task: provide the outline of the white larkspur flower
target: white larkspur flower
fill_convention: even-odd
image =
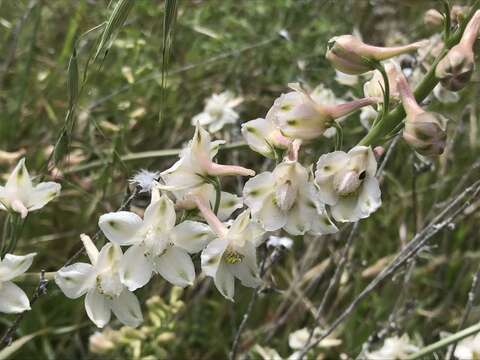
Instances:
[[[217,288],[224,297],[232,301],[234,296],[235,278],[238,278],[243,285],[249,287],[258,287],[261,283],[257,263],[256,248],[262,243],[264,231],[256,224],[251,221],[249,210],[242,212],[229,227],[218,219],[208,206],[205,205],[201,199],[196,198],[197,205],[216,236],[201,253],[201,261],[202,269],[206,275],[212,277]]]
[[[142,169],[136,173],[129,179],[129,183],[136,186],[140,187],[140,192],[150,192],[158,180],[160,173],[159,171],[151,171],[144,169]]]
[[[119,269],[123,254],[119,245],[108,243],[99,252],[88,235],[82,234],[81,238],[91,263],[76,263],[62,268],[55,275],[55,281],[62,291],[68,298],[75,299],[85,294],[85,307],[88,317],[97,327],[102,328],[109,323],[112,311],[122,324],[136,328],[143,320],[140,304],[136,296],[122,284],[119,274]]]
[[[202,126],[208,126],[208,131],[212,132],[216,132],[222,129],[227,124],[235,124],[239,118],[238,113],[233,109],[237,106],[244,100],[240,97],[236,97],[233,93],[226,91],[219,94],[214,94],[209,98],[207,100],[203,111],[192,118],[192,125],[196,125],[198,123]]]
[[[288,339],[289,347],[293,350],[297,350],[289,356],[287,360],[300,360],[303,349],[306,347],[310,334],[311,330],[307,328],[302,328],[290,334]],[[331,335],[318,342],[317,347],[320,348],[327,348],[336,347],[342,344],[342,340],[335,338]],[[317,340],[322,334],[321,329],[317,327],[314,331],[312,335],[312,342]]]
[[[407,334],[400,337],[396,336],[389,338],[385,339],[383,346],[378,350],[373,352],[366,355],[366,359],[371,360],[383,360],[387,359],[392,360],[401,360],[405,359],[410,355],[420,350],[418,347],[412,344]]]
[[[316,235],[333,233],[338,230],[330,220],[320,199],[319,193],[310,177],[306,168],[296,161],[296,155],[292,160],[287,158],[271,172],[264,172],[247,181],[244,187],[243,194],[245,204],[251,209],[253,219],[259,222],[266,231],[273,231],[283,228],[292,235],[300,235],[308,232]]]
[[[340,151],[335,151],[321,156],[317,163],[317,169],[315,173],[315,179],[319,189],[320,200],[326,204],[330,205],[333,218],[338,221],[345,222],[353,222],[367,217],[381,206],[381,195],[378,181],[375,176],[377,167],[377,163],[373,152],[370,147],[360,146],[356,146],[347,153]]]
[[[272,158],[276,158],[276,149],[286,149],[292,141],[285,137],[281,132],[278,126],[273,121],[269,112],[266,118],[258,118],[242,124],[242,135],[249,146],[252,150],[261,154],[266,157]]]
[[[338,83],[343,85],[352,87],[356,85],[359,81],[359,76],[357,75],[351,75],[335,70],[335,79]]]
[[[224,165],[213,162],[213,159],[217,153],[219,147],[225,141],[211,141],[209,133],[197,124],[196,130],[193,138],[185,149],[183,149],[180,155],[180,159],[170,168],[160,174],[165,184],[160,186],[162,189],[172,191],[191,189],[195,188],[207,182],[206,178],[210,176],[227,176],[231,175],[252,176],[256,175],[254,171],[240,166],[230,165]]]
[[[176,199],[175,204],[177,208],[186,209],[196,209],[196,203],[191,199],[196,196],[197,196],[203,199],[213,210],[216,200],[216,193],[215,188],[211,183],[207,183],[188,191],[172,191]],[[221,191],[220,202],[217,215],[222,222],[228,220],[234,211],[243,207],[243,199],[236,195],[225,191]]]
[[[201,251],[213,237],[207,225],[192,221],[185,221],[175,226],[176,216],[173,202],[165,195],[160,196],[158,189],[154,187],[150,205],[146,208],[143,219],[133,212],[123,211],[104,214],[99,218],[99,227],[111,242],[120,245],[131,245],[120,262],[119,267],[119,275],[122,283],[131,291],[141,288],[148,283],[155,271],[172,284],[182,287],[192,285],[195,278],[194,266],[189,254]]]
[[[457,359],[466,360],[475,360],[480,358],[480,334],[476,334],[476,335],[468,337],[460,341],[457,345],[455,350],[454,355]]]
[[[375,98],[368,98],[358,99],[341,104],[326,104],[322,103],[321,93],[312,92],[310,93],[305,90],[298,84],[289,84],[290,88],[295,91],[284,94],[277,98],[267,115],[280,129],[283,134],[288,137],[305,140],[312,140],[323,134],[326,129],[331,127],[336,119],[343,117],[364,106],[375,104],[378,100]]]
[[[13,211],[20,213],[21,217],[25,218],[29,212],[40,209],[60,194],[61,185],[55,182],[42,182],[35,186],[33,185],[29,174],[25,165],[25,160],[23,157],[19,162],[9,177],[5,185],[0,187],[0,209],[4,210]]]
[[[26,272],[33,262],[33,257],[37,254],[31,253],[24,256],[18,256],[10,254],[6,254],[2,260],[0,260],[0,312],[9,314],[16,313],[21,313],[27,310],[30,310],[30,305],[28,297],[23,290],[12,282],[12,280]]]

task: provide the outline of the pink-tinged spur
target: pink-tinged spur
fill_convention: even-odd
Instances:
[[[423,155],[428,156],[437,156],[443,153],[446,145],[447,136],[444,127],[442,126],[443,120],[440,114],[423,110],[417,102],[404,76],[402,75],[397,78],[397,86],[400,93],[402,104],[406,112],[405,125],[403,132],[403,138],[414,150]]]
[[[261,283],[259,276],[259,270],[257,264],[256,249],[263,241],[264,230],[257,224],[251,221],[249,210],[242,212],[229,227],[220,221],[210,209],[202,200],[197,198],[197,205],[205,219],[216,236],[214,240],[210,242],[202,252],[201,257],[202,270],[208,276],[212,277],[217,288],[224,297],[233,301],[235,285],[235,278],[239,279],[242,284],[247,287],[258,287]]]
[[[119,245],[108,243],[99,251],[88,235],[81,234],[81,238],[91,263],[77,263],[62,268],[55,275],[55,282],[68,298],[75,299],[85,295],[85,307],[88,317],[97,327],[102,328],[109,323],[112,311],[122,324],[133,327],[137,327],[143,322],[143,318],[139,302],[136,296],[122,284],[119,273],[120,265],[123,255]]]
[[[317,138],[325,132],[325,130],[333,126],[335,120],[345,116],[365,106],[376,104],[379,100],[376,98],[368,98],[358,99],[342,104],[326,104],[322,102],[322,98],[320,93],[314,92],[309,93],[298,84],[288,84],[293,91],[282,95],[276,99],[272,107],[267,114],[267,119],[271,119],[279,128],[284,136],[297,139],[310,140]]]
[[[343,35],[334,37],[328,41],[326,56],[335,69],[350,75],[359,75],[375,69],[373,62],[378,61],[386,60],[396,56],[418,50],[425,43],[422,41],[416,42],[408,45],[392,47],[381,47],[369,45],[352,35]]]
[[[0,260],[0,312],[10,314],[17,313],[21,313],[30,309],[29,299],[23,290],[12,282],[12,280],[26,272],[33,262],[33,258],[36,254],[32,253],[24,256],[18,256],[10,254],[6,254],[2,260]]]
[[[338,231],[337,227],[330,220],[316,188],[307,169],[297,162],[297,150],[293,150],[293,156],[287,157],[271,172],[264,172],[252,178],[245,184],[243,192],[244,202],[251,210],[253,219],[259,222],[266,231],[274,231],[282,228],[292,235],[302,235],[306,232],[317,235],[330,234]]]
[[[153,187],[152,192],[151,204],[146,208],[143,219],[133,212],[123,211],[108,213],[101,216],[99,220],[99,226],[107,238],[114,244],[130,246],[119,264],[118,270],[121,281],[129,290],[133,291],[146,285],[154,273],[158,273],[169,282],[180,287],[185,287],[193,284],[195,277],[195,269],[189,253],[201,252],[213,237],[208,226],[202,223],[187,220],[175,226],[176,216],[173,202],[165,195],[160,196],[158,188]]]
[[[42,182],[37,185],[33,185],[29,174],[25,165],[25,160],[23,157],[19,162],[9,177],[5,185],[0,187],[0,209],[20,213],[21,217],[25,218],[29,212],[43,208],[49,202],[58,196],[61,189],[61,185],[55,182]]]
[[[354,222],[367,217],[381,206],[381,194],[378,181],[375,176],[377,168],[377,163],[374,153],[370,147],[362,146],[356,146],[347,153],[340,151],[336,151],[320,156],[315,174],[315,180],[318,186],[319,195],[322,202],[330,206],[332,215],[335,220],[342,222]]]
[[[180,159],[170,168],[161,173],[161,177],[165,183],[160,185],[161,189],[172,191],[191,189],[199,186],[207,182],[208,177],[240,175],[238,176],[254,176],[255,172],[253,170],[234,165],[224,165],[216,163],[213,160],[218,151],[219,146],[225,141],[211,141],[209,133],[197,124],[194,136],[187,147],[183,149],[180,155]]]
[[[438,64],[435,70],[435,75],[440,81],[445,88],[451,91],[458,91],[464,88],[470,80],[475,68],[475,57],[473,48],[479,32],[480,26],[480,10],[477,10],[467,25],[459,43],[451,48],[442,60]]]

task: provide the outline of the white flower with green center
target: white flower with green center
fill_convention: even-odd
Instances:
[[[81,238],[91,263],[77,263],[62,268],[55,274],[55,282],[68,298],[75,299],[85,294],[85,308],[88,316],[97,327],[102,328],[109,323],[112,311],[121,323],[136,328],[143,320],[141,309],[137,297],[122,284],[120,277],[120,265],[123,255],[119,245],[108,243],[99,251],[87,235],[82,234]]]
[[[271,172],[264,172],[251,179],[245,184],[243,192],[244,202],[251,210],[253,219],[259,222],[266,231],[274,231],[282,228],[292,235],[300,235],[310,233],[318,235],[334,233],[338,230],[328,217],[324,206],[320,200],[319,193],[309,175],[307,169],[297,162],[286,159]]]
[[[157,273],[171,283],[181,287],[192,285],[195,278],[195,269],[189,253],[200,252],[214,236],[207,225],[192,221],[185,221],[175,226],[176,216],[173,202],[165,195],[160,196],[158,189],[154,187],[150,205],[146,208],[143,219],[133,212],[123,211],[104,214],[99,218],[99,226],[107,238],[112,242],[121,246],[130,245],[119,265],[119,275],[122,282],[129,290],[133,291],[146,285],[152,277],[153,273]]]
[[[192,118],[192,125],[196,125],[198,123],[202,126],[208,126],[208,131],[212,132],[216,132],[222,129],[227,124],[235,124],[239,118],[239,114],[234,109],[244,100],[240,97],[236,97],[233,93],[226,91],[219,94],[214,94],[209,98],[207,100],[203,111]]]
[[[55,182],[42,182],[35,186],[33,185],[29,174],[25,165],[25,160],[23,157],[19,162],[9,177],[5,185],[0,187],[0,209],[20,213],[21,217],[25,218],[29,212],[43,208],[49,202],[58,196],[61,189],[61,185]]]
[[[319,189],[320,200],[324,203],[330,205],[333,218],[338,221],[345,222],[353,222],[367,217],[381,206],[381,194],[378,181],[375,176],[377,168],[377,163],[374,154],[370,147],[362,146],[356,146],[347,153],[341,151],[337,151],[322,155],[317,162],[317,169],[315,173],[315,180]]]
[[[259,153],[266,157],[272,158],[276,157],[277,150],[282,150],[287,149],[292,140],[285,137],[281,132],[278,126],[274,124],[274,122],[268,114],[266,118],[258,118],[242,124],[242,134],[249,147],[254,151]]]
[[[343,104],[327,104],[323,103],[325,94],[320,91],[309,93],[298,84],[288,84],[293,91],[282,95],[276,99],[272,107],[267,114],[267,118],[271,119],[280,129],[283,135],[288,137],[305,140],[312,140],[318,137],[324,133],[326,129],[333,126],[335,119],[339,119],[364,106],[375,104],[378,100],[375,98],[366,98],[354,100]]]
[[[225,141],[211,141],[209,133],[197,125],[194,136],[187,147],[180,153],[180,158],[172,167],[161,173],[161,177],[165,183],[161,185],[161,189],[173,191],[192,189],[197,187],[207,182],[209,177],[237,175],[244,176],[255,176],[255,171],[234,165],[224,165],[213,162],[213,158],[216,156],[219,147]]]
[[[261,283],[257,262],[256,253],[256,249],[263,241],[264,230],[250,220],[250,211],[243,211],[229,227],[218,219],[210,209],[201,200],[197,198],[197,206],[215,234],[216,238],[208,244],[201,254],[201,259],[202,269],[206,275],[212,277],[217,288],[224,297],[233,301],[235,284],[235,278],[239,279],[242,285],[249,287],[258,287]]]
[[[21,313],[27,310],[30,310],[30,305],[28,297],[23,290],[12,282],[12,280],[26,272],[33,262],[33,258],[36,254],[32,253],[24,256],[18,256],[10,254],[6,254],[2,260],[0,260],[0,312],[9,314],[16,313]]]
[[[389,338],[385,339],[383,346],[378,350],[373,352],[366,355],[366,359],[371,360],[383,360],[387,359],[396,360],[401,360],[405,359],[410,355],[420,350],[418,347],[412,344],[407,334],[400,337],[396,336]]]

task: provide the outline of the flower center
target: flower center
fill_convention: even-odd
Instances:
[[[341,196],[347,196],[355,192],[359,188],[362,183],[365,176],[365,171],[359,173],[358,171],[350,170],[344,170],[346,171],[341,171],[335,174],[333,181],[334,188],[337,194]]]
[[[242,262],[244,257],[245,256],[231,249],[227,249],[224,254],[223,257],[224,261],[228,264],[237,264]]]

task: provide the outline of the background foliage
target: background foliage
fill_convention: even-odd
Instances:
[[[162,68],[164,3],[160,1],[137,1],[106,55],[89,63],[88,78],[78,100],[71,138],[62,155],[67,155],[47,176],[62,176],[63,191],[60,199],[29,218],[17,248],[17,253],[38,252],[31,271],[56,271],[80,246],[79,233],[95,234],[98,215],[118,208],[129,189],[127,180],[138,168],[163,169],[173,163],[175,156],[122,160],[122,156],[145,151],[179,148],[194,134],[189,120],[203,108],[204,98],[227,89],[245,97],[240,109],[241,122],[263,116],[288,83],[299,79],[313,86],[323,83],[339,96],[362,94],[362,84],[353,89],[334,82],[335,73],[323,57],[328,38],[358,29],[368,43],[382,44],[420,39],[433,33],[422,22],[423,11],[438,4],[434,1],[223,0],[179,0],[176,21],[172,22],[172,38],[167,67]],[[69,107],[68,62],[75,45],[80,75],[96,49],[102,28],[95,28],[107,19],[115,2],[95,0],[62,1],[0,1],[0,149],[7,151],[24,151],[33,173],[46,175],[45,164],[61,132]],[[401,141],[387,167],[382,186],[383,206],[359,227],[344,276],[320,323],[328,324],[408,240],[436,213],[444,201],[480,175],[477,98],[479,89],[477,76],[457,104],[445,106],[432,100],[430,107],[448,115],[450,142],[446,152],[438,161],[424,163]],[[412,265],[371,295],[334,335],[343,341],[340,347],[318,350],[327,357],[356,356],[369,336],[385,328],[387,333],[406,332],[428,344],[438,338],[440,331],[455,331],[461,318],[473,274],[477,269],[480,255],[477,204],[472,204],[461,224],[441,233]],[[227,354],[250,297],[251,289],[237,287],[236,303],[227,302],[206,279],[200,277],[195,286],[180,293],[158,277],[139,293],[143,300],[152,297],[145,308],[146,325],[139,333],[124,329],[114,354],[102,356],[171,357],[182,359],[218,359]],[[258,344],[276,349],[281,355],[289,355],[288,334],[313,323],[312,313],[328,284],[349,231],[349,226],[333,236],[297,238],[293,250],[286,252],[266,276],[270,289],[261,295],[240,344],[243,352]],[[12,356],[19,358],[71,359],[89,357],[88,338],[95,330],[86,317],[82,300],[67,300],[52,282],[47,296],[43,296],[19,327],[17,336],[36,335]],[[247,148],[221,152],[226,163],[237,163],[260,170],[272,165]],[[365,133],[356,113],[346,120],[345,150],[356,143]],[[304,164],[312,163],[321,153],[333,150],[334,139],[321,138],[304,153]],[[238,126],[220,135],[232,142],[241,140]],[[223,187],[238,192],[239,180],[224,180]],[[13,164],[2,158],[2,174],[7,174]],[[0,327],[9,325],[13,317],[1,316]],[[470,317],[471,323],[480,319],[476,306]],[[133,206],[144,207],[148,199],[137,199]],[[31,293],[37,284],[34,280],[26,289]]]

